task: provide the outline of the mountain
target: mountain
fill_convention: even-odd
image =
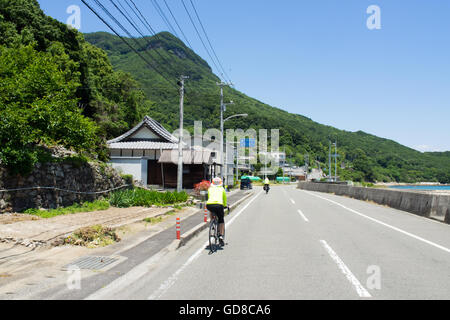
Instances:
[[[245,113],[249,114],[249,118],[238,118],[226,123],[226,128],[280,129],[280,144],[285,147],[294,162],[300,165],[304,163],[304,155],[309,153],[311,161],[315,159],[321,163],[322,168],[327,167],[329,146],[329,141],[338,141],[340,159],[343,169],[339,168],[339,174],[345,179],[373,181],[396,181],[400,182],[433,181],[450,182],[450,156],[437,153],[422,153],[390,140],[381,138],[362,132],[348,132],[317,123],[301,115],[289,113],[256,100],[232,88],[225,88],[225,101],[234,101],[234,105],[228,107],[227,114]],[[176,79],[182,74],[190,77],[186,84],[185,119],[187,127],[191,129],[194,121],[202,120],[205,128],[219,128],[219,89],[216,83],[220,80],[212,71],[208,64],[180,40],[168,32],[164,32],[152,37],[138,39],[139,53],[159,68],[164,77],[176,84]],[[115,70],[122,70],[131,74],[139,83],[147,98],[155,103],[147,113],[173,131],[178,126],[179,94],[165,79],[152,69],[118,37],[104,32],[85,34],[85,39],[92,44],[106,51]]]
[[[0,165],[24,173],[36,163],[48,160],[48,155],[43,154],[41,146],[61,145],[99,159],[107,161],[105,140],[119,135],[137,124],[147,113],[170,130],[178,128],[179,91],[176,83],[181,73],[190,77],[186,84],[185,119],[187,127],[192,130],[194,121],[202,120],[205,128],[219,128],[219,89],[216,84],[219,80],[207,63],[181,41],[167,32],[137,40],[126,39],[139,49],[136,54],[117,37],[107,33],[83,34],[44,14],[36,0],[0,0]],[[322,169],[327,167],[329,140],[338,142],[340,158],[339,174],[341,178],[359,181],[400,181],[404,182],[427,181],[450,182],[450,157],[448,153],[421,153],[392,141],[361,132],[348,132],[317,123],[303,116],[289,113],[249,97],[235,89],[226,87],[224,91],[226,101],[233,100],[235,104],[228,107],[227,114],[248,113],[250,117],[234,119],[226,123],[226,128],[280,129],[280,142],[293,162],[302,165],[305,154],[309,154],[312,164],[319,160]],[[154,65],[149,67],[140,57]]]

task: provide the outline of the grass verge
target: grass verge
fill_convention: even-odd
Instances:
[[[93,202],[85,202],[81,204],[75,204],[69,207],[47,210],[33,209],[28,209],[22,213],[46,219],[58,216],[86,212],[103,211],[109,209],[111,206],[119,208],[139,207],[164,206],[173,205],[175,209],[181,209],[180,203],[186,203],[189,197],[186,192],[166,192],[164,193],[137,188],[129,190],[123,190],[112,193],[108,199],[104,200],[97,200]]]
[[[129,190],[123,190],[112,193],[110,197],[110,204],[116,207],[123,208],[127,208],[135,206],[149,207],[154,206],[162,206],[169,205],[186,202],[190,196],[185,192],[165,192],[163,193],[155,191],[148,190],[137,188]]]
[[[75,204],[69,207],[48,210],[30,209],[26,210],[24,213],[40,217],[45,219],[54,217],[56,216],[72,214],[84,212],[88,212],[101,211],[109,209],[110,205],[109,201],[105,200],[97,200],[93,202],[85,202],[81,204]]]

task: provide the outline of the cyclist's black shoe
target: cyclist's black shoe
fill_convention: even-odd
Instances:
[[[219,236],[219,245],[223,247],[224,245],[225,247],[225,245],[224,241],[223,236]]]

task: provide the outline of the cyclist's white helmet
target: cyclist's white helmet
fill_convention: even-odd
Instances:
[[[223,184],[223,182],[221,178],[219,177],[217,177],[213,179],[213,185],[218,186],[222,186]]]

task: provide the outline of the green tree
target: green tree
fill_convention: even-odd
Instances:
[[[2,147],[0,154],[0,162],[16,172],[25,173],[31,170],[33,164],[39,161],[39,145],[61,145],[80,152],[93,150],[100,144],[97,138],[95,123],[84,117],[78,107],[75,92],[79,84],[77,80],[78,74],[72,70],[73,65],[66,56],[54,56],[50,53],[38,52],[30,45],[16,48],[8,48],[0,46],[0,140]]]

